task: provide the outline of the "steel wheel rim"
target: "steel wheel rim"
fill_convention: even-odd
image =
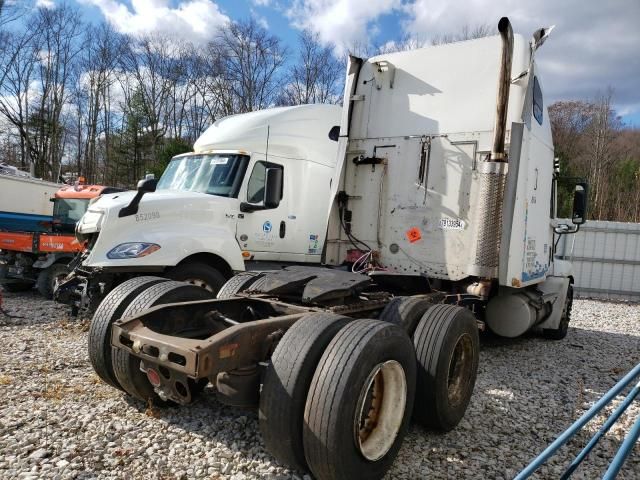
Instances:
[[[400,363],[394,360],[389,360],[375,366],[367,378],[360,393],[355,413],[354,424],[354,434],[356,446],[362,455],[369,461],[376,461],[386,455],[393,445],[403,423],[407,394],[407,382],[403,367]]]
[[[457,340],[449,362],[447,382],[448,398],[450,404],[456,406],[462,403],[466,395],[467,387],[472,374],[473,354],[473,343],[471,337],[468,333],[463,333]]]

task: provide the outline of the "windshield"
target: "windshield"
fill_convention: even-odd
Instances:
[[[157,185],[157,189],[191,191],[226,197],[237,197],[238,192],[248,163],[249,157],[245,155],[223,154],[203,154],[199,155],[189,155],[177,157],[171,160]]]
[[[71,199],[55,198],[54,203],[53,222],[55,231],[69,233],[73,233],[75,229],[75,225],[85,213],[88,207],[89,199]]]

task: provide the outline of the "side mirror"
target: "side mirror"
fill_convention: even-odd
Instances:
[[[270,209],[277,208],[282,198],[283,182],[283,170],[280,168],[267,168],[266,171],[265,190],[264,197],[264,207]]]
[[[131,201],[130,204],[120,210],[118,216],[120,217],[124,217],[136,214],[138,211],[138,206],[143,195],[147,193],[155,192],[157,185],[157,180],[154,178],[146,178],[139,181],[137,185],[137,192]]]
[[[263,199],[261,203],[254,203],[242,202],[240,205],[240,211],[246,213],[262,210],[277,208],[282,198],[283,182],[283,170],[280,168],[266,168]]]
[[[137,192],[148,193],[155,192],[157,187],[157,180],[154,178],[146,178],[139,181],[137,185]]]
[[[583,182],[576,184],[574,194],[572,219],[572,223],[576,225],[583,225],[586,221],[587,202],[588,194],[588,184]]]

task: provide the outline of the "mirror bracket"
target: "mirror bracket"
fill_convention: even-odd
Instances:
[[[239,208],[240,212],[245,213],[250,213],[255,211],[266,210],[267,208],[263,205],[258,204],[254,204],[247,202],[241,202]]]
[[[142,197],[145,193],[155,192],[158,181],[154,178],[146,178],[139,181],[137,187],[137,192],[129,204],[121,209],[118,214],[120,218],[136,214],[138,211],[138,206],[140,201]]]
[[[573,229],[569,225],[565,224],[561,224],[554,227],[553,228],[554,232],[559,235],[570,234],[574,234],[578,232],[580,228],[580,224],[575,225]]]

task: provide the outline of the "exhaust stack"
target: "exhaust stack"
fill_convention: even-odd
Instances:
[[[514,42],[512,28],[508,17],[502,17],[498,24],[498,30],[502,39],[501,55],[493,139],[491,155],[487,160],[478,164],[479,186],[479,195],[474,216],[477,220],[475,258],[473,264],[469,266],[470,273],[482,278],[495,278],[498,274],[499,256],[502,228],[502,215],[506,178],[508,165],[505,150],[505,142],[507,115],[511,77],[511,70]]]
[[[511,71],[513,51],[513,31],[508,17],[502,17],[498,24],[498,28],[502,41],[502,47],[500,69],[498,81],[498,90],[496,106],[496,115],[494,127],[494,135],[491,156],[492,161],[506,161],[505,144],[505,138],[509,95],[511,80]]]

